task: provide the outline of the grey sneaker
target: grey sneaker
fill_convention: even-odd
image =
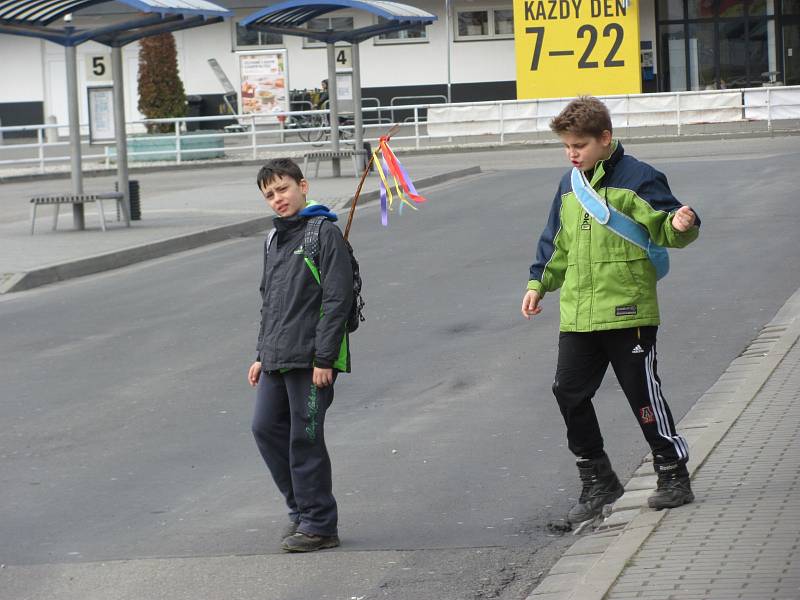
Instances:
[[[284,539],[282,543],[282,549],[288,552],[310,552],[323,549],[338,547],[340,543],[338,536],[323,536],[313,535],[297,532],[295,534]]]

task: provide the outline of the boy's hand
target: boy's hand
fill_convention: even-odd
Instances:
[[[674,215],[672,221],[672,225],[674,229],[680,232],[685,232],[695,225],[696,215],[689,206],[682,206]]]
[[[262,363],[259,361],[255,361],[250,367],[248,371],[248,381],[251,386],[254,387],[257,385],[260,378],[261,373],[261,369]]]
[[[542,309],[539,305],[541,298],[540,293],[534,290],[529,290],[523,298],[521,310],[522,314],[526,319],[530,320],[531,317],[540,313]]]
[[[333,384],[333,369],[314,367],[312,377],[312,383],[318,388],[323,388]]]

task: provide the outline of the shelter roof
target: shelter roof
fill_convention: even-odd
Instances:
[[[429,24],[438,19],[435,15],[416,7],[388,0],[289,0],[260,10],[246,17],[239,23],[249,29],[306,37],[329,43],[340,41],[356,43],[380,34]],[[363,10],[383,18],[383,22],[357,29],[339,30],[314,30],[303,26],[308,22],[328,13],[347,8]]]
[[[66,46],[72,46],[90,40],[113,46],[120,46],[144,37],[167,31],[174,31],[218,21],[233,14],[228,10],[207,0],[0,0],[0,33],[5,33],[45,39]],[[47,27],[58,20],[92,6],[113,1],[122,3],[146,15],[123,21],[112,21],[98,28],[81,30],[68,25],[62,28]]]

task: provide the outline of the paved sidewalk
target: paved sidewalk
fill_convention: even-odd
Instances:
[[[689,440],[692,457],[689,464],[696,501],[688,506],[657,512],[646,507],[646,498],[656,483],[651,464],[647,458],[634,475],[604,528],[578,539],[527,600],[619,600],[635,598],[658,600],[800,600],[800,423],[796,408],[800,398],[800,295],[799,289],[770,323],[689,412],[677,427]]]
[[[800,599],[800,421],[797,417],[797,405],[800,400],[800,347],[796,344],[709,458],[694,476],[697,502],[679,511],[673,511],[665,517],[609,592],[607,599],[656,598],[664,600]]]

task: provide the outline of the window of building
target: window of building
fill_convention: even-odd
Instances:
[[[283,47],[283,36],[279,34],[259,31],[249,30],[237,23],[234,23],[234,49],[248,49],[268,47]]]
[[[509,35],[513,36],[514,32],[513,19],[513,9],[500,9],[493,11],[494,17],[494,30],[496,35]]]
[[[659,55],[662,65],[662,75],[666,89],[670,91],[685,91],[687,87],[686,50],[686,37],[683,25],[670,24],[660,27],[660,40]]]
[[[425,25],[417,25],[412,28],[399,31],[395,31],[382,34],[374,38],[374,44],[411,43],[428,42],[427,34]],[[383,24],[389,21],[382,17],[378,17],[377,24]]]
[[[683,5],[683,0],[661,0],[658,4],[658,15],[660,20],[667,21],[681,20],[684,18]]]
[[[775,0],[656,0],[659,19],[657,25],[659,44],[659,81],[661,90],[672,91],[755,87],[774,79],[777,72],[778,55],[775,22]]]
[[[713,18],[715,13],[715,0],[688,0],[687,5],[689,19],[704,19]]]
[[[513,10],[505,8],[472,8],[468,10],[457,9],[455,22],[456,30],[455,40],[500,39],[513,38]]]
[[[800,15],[800,0],[783,0],[783,15]]]
[[[688,28],[690,45],[689,50],[690,79],[691,89],[699,90],[716,88],[715,56],[715,31],[713,22],[701,22],[697,23],[690,23]]]
[[[354,29],[354,20],[352,16],[339,16],[341,17],[318,18],[308,21],[306,25],[308,29],[325,31],[329,29],[336,30],[350,30]],[[325,47],[325,43],[303,37],[303,48],[314,48]]]

